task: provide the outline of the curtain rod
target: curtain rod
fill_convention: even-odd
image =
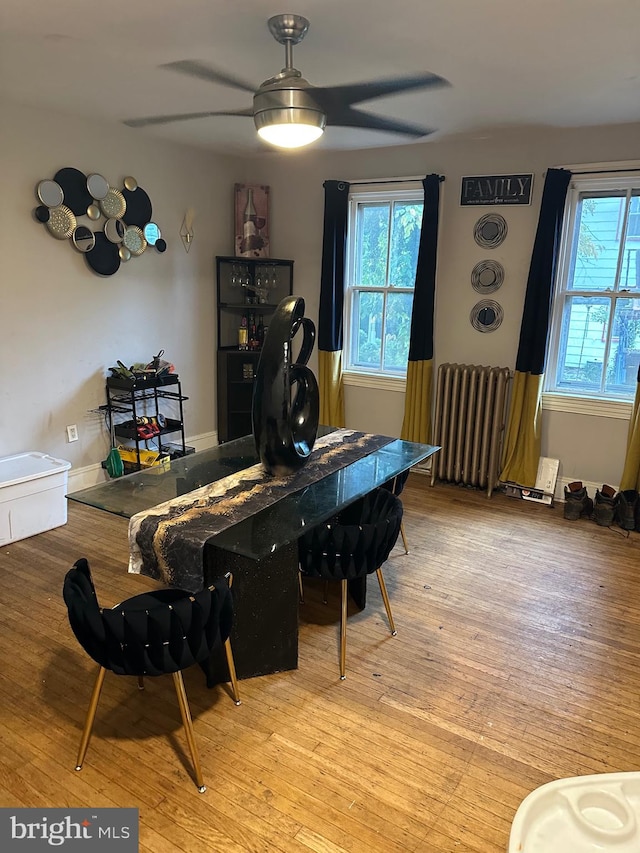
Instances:
[[[424,176],[418,176],[414,177],[410,177],[393,179],[374,179],[363,181],[346,181],[351,186],[381,184],[394,184],[412,182],[410,183],[421,182],[424,178]],[[444,182],[446,176],[438,175],[440,182]]]
[[[572,175],[590,175],[623,173],[636,172],[640,172],[640,167],[634,167],[636,168],[616,169],[606,169],[594,170],[576,171],[570,170]]]

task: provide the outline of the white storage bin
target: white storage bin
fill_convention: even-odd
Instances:
[[[67,509],[66,498],[68,471],[72,467],[70,463],[39,452],[27,452],[0,458],[0,546],[46,531],[67,523]]]

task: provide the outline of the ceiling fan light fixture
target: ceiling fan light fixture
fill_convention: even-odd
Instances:
[[[326,117],[323,113],[313,110],[294,108],[278,108],[260,112],[254,116],[255,125],[259,136],[268,143],[278,147],[290,149],[302,147],[314,142],[322,135],[326,122]]]

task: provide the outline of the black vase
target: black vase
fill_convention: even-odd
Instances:
[[[280,302],[269,324],[258,365],[254,386],[252,409],[253,432],[257,451],[261,461],[268,472],[280,477],[303,466],[308,459],[316,439],[319,419],[319,392],[316,378],[306,364],[312,352],[315,340],[315,325],[310,319],[304,317],[305,299],[290,295]],[[300,328],[303,336],[299,354],[294,362],[293,339]]]

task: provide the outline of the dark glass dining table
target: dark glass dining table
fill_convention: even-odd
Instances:
[[[439,448],[429,445],[390,438],[384,446],[221,531],[209,540],[204,550],[203,579],[207,583],[230,570],[234,576],[235,623],[231,639],[239,678],[262,675],[297,667],[298,621],[297,540],[304,531],[324,521],[377,487],[432,456]],[[253,436],[247,436],[171,460],[170,465],[146,469],[68,494],[67,499],[127,518],[198,488],[249,468],[259,462]],[[365,606],[366,584],[353,587],[352,594],[361,608]],[[225,672],[212,664],[207,680],[212,684],[225,677]],[[322,426],[318,435],[325,435],[333,430]]]

